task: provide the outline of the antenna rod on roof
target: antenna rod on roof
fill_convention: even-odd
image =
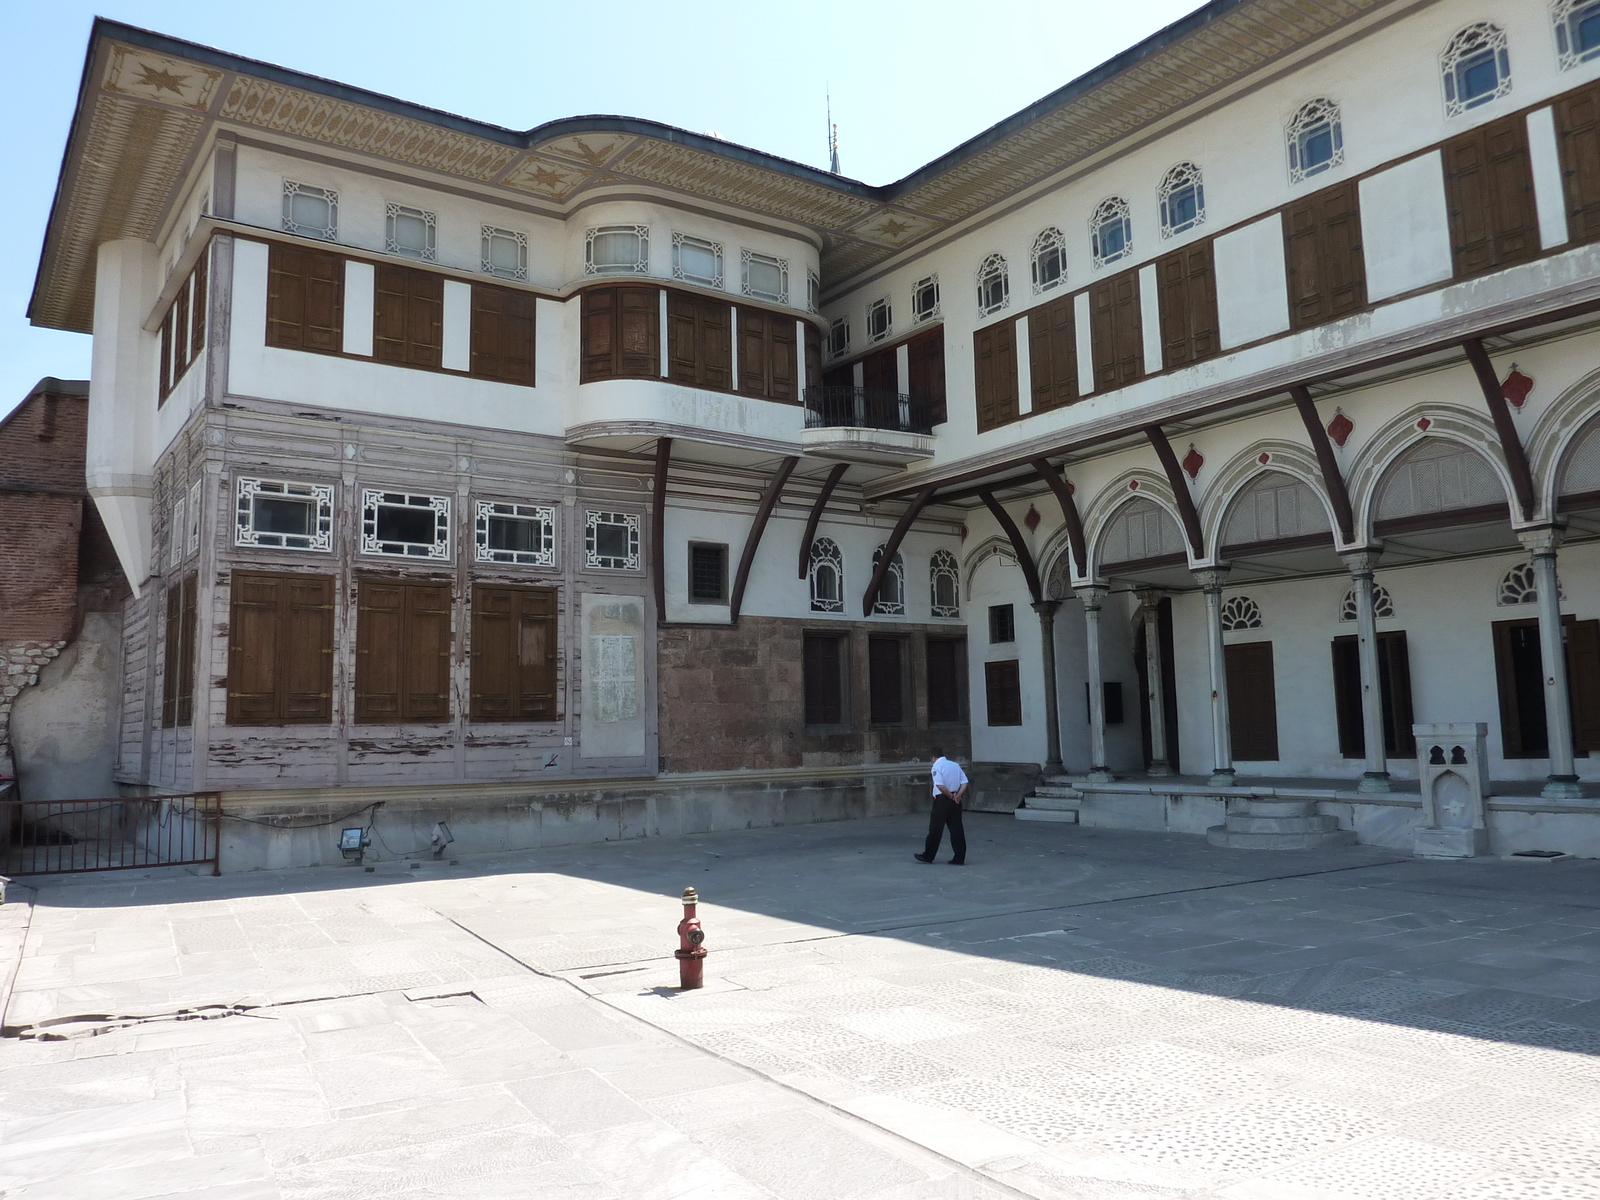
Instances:
[[[831,89],[827,96],[827,115],[829,138],[830,172],[837,175],[841,174],[838,149],[838,136],[837,125],[831,121]]]

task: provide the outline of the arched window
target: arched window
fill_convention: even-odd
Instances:
[[[1237,596],[1228,598],[1222,605],[1220,615],[1221,628],[1225,631],[1260,629],[1263,623],[1261,611],[1257,602],[1246,596]]]
[[[1530,561],[1513,565],[1501,579],[1496,594],[1496,606],[1511,606],[1538,603],[1537,577]],[[1558,579],[1557,585],[1558,599],[1565,601],[1565,592]]]
[[[988,315],[1003,309],[1009,305],[1009,280],[1006,260],[997,252],[985,258],[979,268],[977,274],[978,307],[980,315]]]
[[[1186,552],[1183,536],[1171,515],[1163,508],[1149,500],[1141,498],[1125,503],[1107,525],[1099,540],[1097,555],[1101,569],[1110,570],[1122,565],[1158,558],[1175,558],[1181,561]]]
[[[1256,476],[1232,502],[1222,536],[1222,545],[1230,548],[1252,546],[1318,535],[1327,535],[1331,544],[1331,528],[1325,508],[1311,488],[1301,480],[1282,472],[1268,471]]]
[[[813,543],[810,554],[809,575],[812,612],[843,612],[843,600],[844,578],[841,552],[836,543],[828,537],[817,537]]]
[[[1131,254],[1132,244],[1130,208],[1126,201],[1119,197],[1109,197],[1099,204],[1090,220],[1090,230],[1094,267],[1099,268]]]
[[[955,618],[960,617],[959,600],[959,566],[955,557],[950,551],[940,549],[933,554],[930,566],[930,584],[931,612],[934,617]]]
[[[1394,618],[1395,611],[1391,595],[1381,584],[1373,583],[1373,601],[1375,618]],[[1348,589],[1341,603],[1339,621],[1344,622],[1354,622],[1358,620],[1358,608],[1353,587]]]
[[[1567,70],[1600,54],[1600,0],[1556,0],[1552,7],[1560,69]]]
[[[1031,253],[1031,273],[1034,294],[1039,294],[1057,286],[1066,281],[1065,237],[1057,227],[1046,227],[1034,240]]]
[[[1453,37],[1441,57],[1447,117],[1453,117],[1509,93],[1512,87],[1506,34],[1503,29],[1489,22],[1479,22],[1463,29]]]
[[[897,551],[881,581],[873,608],[874,615],[905,615],[904,567],[902,555]],[[875,549],[873,556],[873,570],[875,574],[881,561],[885,547],[881,545]]]
[[[1377,523],[1459,510],[1503,509],[1507,502],[1505,490],[1490,463],[1482,454],[1457,441],[1429,436],[1405,451],[1387,470],[1378,488],[1375,516]]]
[[[1161,231],[1163,237],[1170,237],[1196,227],[1205,221],[1205,207],[1202,176],[1199,167],[1191,162],[1182,162],[1171,168],[1163,179],[1159,190]]]
[[[1342,126],[1338,104],[1325,97],[1311,100],[1302,105],[1291,118],[1286,129],[1290,183],[1297,183],[1343,163]]]

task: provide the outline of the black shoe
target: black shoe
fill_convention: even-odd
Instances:
[[[914,858],[918,861],[924,863],[932,863],[935,859],[931,856],[919,853],[914,855]]]
[[[964,860],[950,859],[952,860],[948,860],[948,865],[965,865]]]

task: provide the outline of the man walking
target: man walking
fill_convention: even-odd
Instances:
[[[966,846],[962,817],[962,805],[969,782],[960,765],[944,756],[942,750],[934,750],[932,772],[933,797],[930,824],[924,852],[913,856],[920,862],[930,863],[934,861],[940,845],[945,827],[949,827],[953,857],[948,861],[952,865],[964,865]]]

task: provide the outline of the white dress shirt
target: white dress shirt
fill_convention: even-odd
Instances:
[[[932,772],[933,796],[938,797],[941,784],[953,795],[964,785],[968,783],[967,777],[959,764],[945,757],[941,757],[932,764]]]

